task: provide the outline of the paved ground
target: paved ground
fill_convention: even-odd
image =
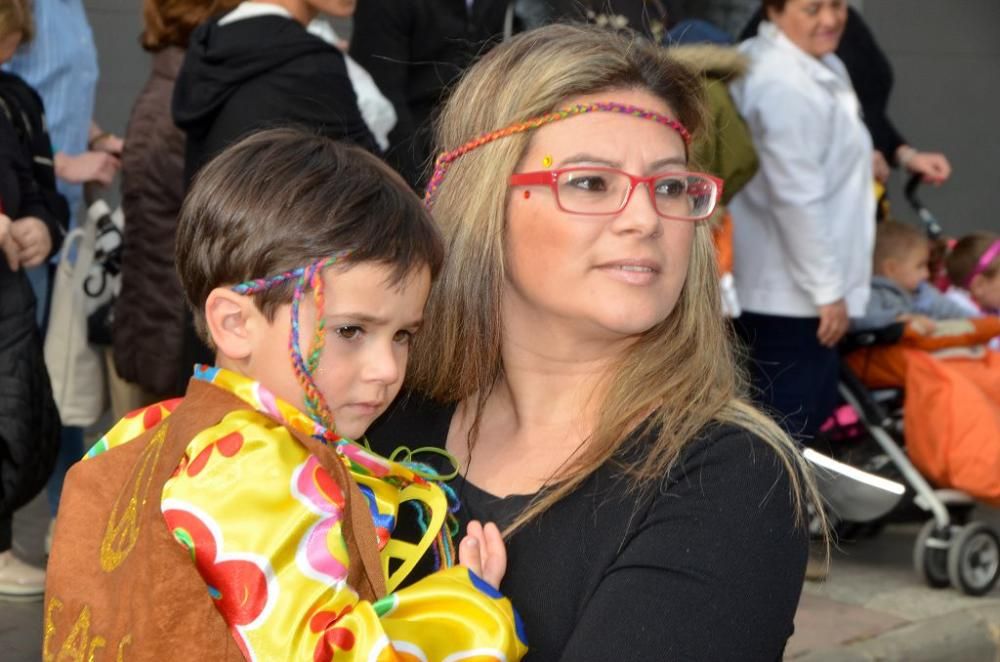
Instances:
[[[847,647],[880,635],[898,633],[903,637],[912,637],[906,629],[911,624],[931,638],[944,639],[949,633],[959,635],[967,619],[962,618],[970,608],[1000,607],[1000,587],[984,598],[965,597],[950,589],[934,590],[927,588],[912,570],[912,549],[919,525],[897,525],[886,528],[878,537],[843,546],[834,551],[830,574],[826,582],[807,582],[796,620],[796,633],[788,644],[786,660],[847,659]],[[6,662],[34,662],[41,658],[42,606],[40,602],[20,603],[0,602],[0,658]],[[43,560],[43,540],[47,524],[47,506],[41,496],[19,513],[15,520],[16,551],[27,560],[40,564]],[[958,655],[952,646],[946,654],[927,649],[920,660],[997,660],[996,647],[989,641],[980,652]],[[990,511],[975,515],[1000,527],[1000,512]],[[860,659],[918,659],[907,655],[889,653]],[[940,637],[926,634],[941,631]],[[989,655],[984,651],[992,648],[993,653]]]

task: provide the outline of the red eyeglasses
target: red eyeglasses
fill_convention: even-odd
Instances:
[[[723,181],[705,173],[682,171],[661,172],[647,177],[638,177],[617,169],[604,167],[570,167],[543,171],[511,174],[509,181],[510,186],[549,186],[553,192],[558,208],[567,213],[586,215],[613,215],[626,208],[635,190],[644,183],[652,204],[658,215],[664,218],[695,221],[709,217],[715,209],[723,189]]]

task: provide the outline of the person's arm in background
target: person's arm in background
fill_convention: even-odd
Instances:
[[[378,88],[394,106],[397,118],[397,123],[389,135],[390,145],[385,158],[411,185],[416,185],[423,167],[422,156],[414,153],[412,142],[419,127],[409,107],[408,85],[411,68],[411,44],[414,6],[412,1],[402,2],[395,0],[366,0],[358,3],[354,19],[354,28],[350,45],[350,54],[373,78]]]
[[[940,183],[949,178],[951,171],[951,165],[943,154],[919,151],[909,146],[888,115],[889,98],[893,84],[893,75],[890,61],[878,44],[870,29],[865,23],[860,13],[853,8],[848,8],[848,18],[844,33],[836,53],[844,63],[862,107],[864,121],[869,130],[876,150],[887,164],[896,165],[910,172],[920,174],[929,182]]]
[[[66,220],[59,218],[48,208],[44,194],[35,180],[31,165],[20,150],[18,138],[12,126],[3,117],[0,121],[0,195],[0,199],[7,201],[3,211],[13,219],[8,232],[9,236],[18,246],[18,262],[21,267],[30,268],[40,265],[60,249],[64,233],[62,223]],[[18,199],[17,210],[7,206],[14,199]]]
[[[834,346],[848,329],[847,308],[844,300],[845,286],[828,227],[831,221],[826,203],[828,188],[822,155],[832,137],[821,133],[826,130],[822,119],[828,111],[809,100],[784,80],[772,79],[759,82],[756,90],[745,92],[749,99],[744,105],[744,116],[754,135],[761,175],[766,179],[771,207],[788,260],[787,265],[797,284],[808,293],[817,309],[820,320],[818,339],[822,345]]]
[[[609,660],[739,660],[745,662],[773,662],[781,658],[792,624],[800,594],[807,558],[807,536],[804,526],[796,525],[789,477],[773,451],[747,433],[735,432],[692,449],[658,490],[652,506],[632,538],[622,542],[621,552],[583,608],[560,659],[566,662],[605,662]]]

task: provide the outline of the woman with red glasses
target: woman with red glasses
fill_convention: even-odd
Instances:
[[[374,448],[435,446],[457,459],[460,470],[451,483],[461,500],[460,520],[498,522],[505,531],[510,565],[502,586],[523,616],[531,660],[780,660],[798,601],[807,555],[804,510],[815,491],[791,442],[769,419],[746,403],[721,308],[710,230],[704,221],[714,209],[723,183],[689,165],[689,142],[700,126],[700,83],[660,49],[601,29],[558,25],[523,34],[490,52],[461,80],[444,109],[438,129],[439,156],[426,199],[447,240],[449,259],[430,297],[422,334],[413,346],[411,391],[369,434]]]

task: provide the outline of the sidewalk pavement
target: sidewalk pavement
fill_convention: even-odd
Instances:
[[[806,582],[796,619],[796,632],[786,648],[786,660],[802,662],[897,660],[916,661],[1000,661],[1000,586],[980,598],[965,596],[952,589],[930,589],[915,572],[912,563],[913,547],[921,524],[887,526],[876,538],[841,546],[833,552],[829,576],[824,582]],[[1000,530],[1000,513],[983,508],[976,511],[972,518],[987,521]]]
[[[1000,661],[1000,587],[980,599],[964,596],[951,589],[934,590],[926,587],[912,569],[912,548],[920,524],[888,526],[878,537],[843,546],[833,552],[830,573],[825,582],[806,582],[796,621],[796,633],[788,643],[785,659],[797,662],[904,660],[908,662],[940,661],[957,662]],[[9,662],[35,662],[41,658],[42,603],[0,603],[0,659]],[[48,521],[48,509],[43,494],[15,516],[15,551],[27,560],[40,565],[44,558],[43,541]],[[973,515],[1000,528],[1000,512],[984,510]]]

